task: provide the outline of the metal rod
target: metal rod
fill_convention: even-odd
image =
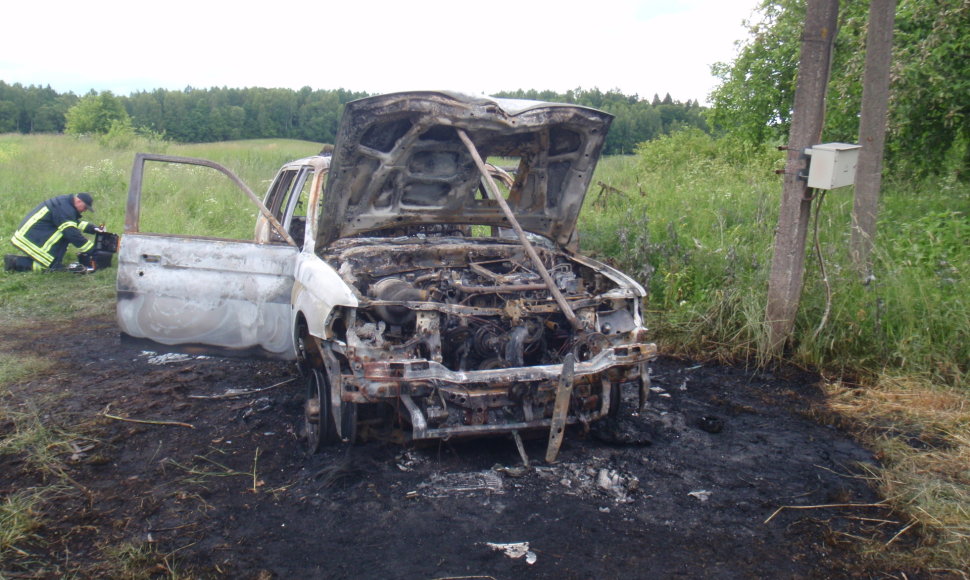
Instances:
[[[530,462],[527,454],[521,437],[518,430],[514,430],[512,433],[514,441],[516,445],[518,451],[523,462],[524,467],[529,468],[530,466]]]
[[[469,151],[485,182],[488,192],[501,208],[511,225],[554,299],[575,330],[582,330],[582,325],[560,291],[515,217],[506,201],[502,196],[494,180],[487,170],[486,166],[474,144],[463,129],[456,128],[457,133]]]
[[[554,463],[560,449],[566,425],[566,420],[572,393],[574,380],[574,357],[572,353],[568,353],[563,361],[563,368],[556,394],[550,428],[550,432],[545,459],[546,463]]]
[[[496,286],[479,286],[465,285],[460,283],[454,283],[458,289],[466,293],[471,294],[500,293],[515,293],[529,291],[542,290],[547,288],[544,284],[528,284]]]

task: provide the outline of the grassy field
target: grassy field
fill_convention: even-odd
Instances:
[[[819,418],[856,431],[879,456],[884,466],[871,476],[882,492],[914,525],[906,531],[926,538],[916,550],[900,553],[879,545],[871,548],[918,567],[958,569],[970,560],[970,407],[967,375],[970,358],[970,307],[966,293],[970,247],[970,185],[942,178],[921,183],[901,183],[888,176],[884,189],[872,280],[864,282],[847,257],[852,188],[834,190],[818,201],[818,237],[810,233],[811,254],[794,339],[784,362],[820,372],[831,403]],[[579,226],[583,251],[610,261],[639,279],[650,291],[645,310],[656,341],[667,352],[746,364],[776,364],[765,357],[764,304],[782,181],[773,171],[782,165],[781,153],[747,149],[689,131],[643,146],[634,156],[606,158],[597,170]],[[319,143],[264,140],[187,146],[140,140],[123,148],[61,136],[0,135],[0,244],[10,251],[9,237],[27,211],[48,196],[85,190],[95,193],[95,221],[120,234],[133,152],[146,151],[212,159],[237,172],[260,197],[282,162],[317,152]],[[144,219],[143,230],[161,222],[185,231],[233,237],[251,236],[254,212],[237,191],[226,191],[203,175],[156,172],[147,191],[158,196],[157,213]],[[63,276],[38,285],[36,275],[0,274],[0,322],[17,326],[42,320],[64,322],[81,315],[108,314],[113,308],[113,274],[109,271],[89,276]],[[44,369],[44,360],[13,358],[0,349],[0,423],[15,420],[4,406],[5,386]],[[22,494],[3,499],[0,520],[29,512],[29,504],[44,497]],[[10,436],[4,433],[0,453],[9,452]],[[29,521],[10,518],[29,531]],[[16,418],[27,429],[34,423]]]

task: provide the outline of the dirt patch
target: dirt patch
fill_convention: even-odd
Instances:
[[[72,487],[48,504],[38,539],[3,562],[4,574],[42,578],[102,576],[119,566],[110,548],[125,545],[150,547],[159,574],[172,567],[183,577],[272,578],[400,578],[837,577],[869,574],[853,547],[852,536],[872,537],[885,531],[869,520],[890,519],[885,509],[868,507],[785,509],[767,521],[780,507],[878,503],[879,499],[858,476],[873,457],[839,431],[812,421],[810,409],[822,402],[815,375],[773,374],[660,358],[653,366],[654,385],[648,413],[633,414],[635,393],[624,393],[624,421],[587,433],[569,432],[556,464],[544,465],[545,438],[524,441],[533,468],[525,469],[512,439],[505,438],[405,447],[388,441],[333,447],[309,458],[300,451],[303,385],[296,381],[241,398],[212,398],[231,390],[269,387],[294,376],[291,364],[217,358],[160,357],[120,344],[112,319],[98,319],[78,323],[70,330],[7,336],[10,348],[49,353],[65,363],[52,375],[11,387],[15,401],[56,400],[45,420],[78,428],[91,438],[63,456],[70,476],[84,491]],[[0,496],[48,481],[50,477],[11,455],[0,457]],[[186,424],[143,424],[103,417],[105,409],[113,416]]]

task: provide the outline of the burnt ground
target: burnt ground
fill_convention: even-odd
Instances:
[[[545,438],[525,441],[534,468],[526,470],[511,438],[406,446],[387,441],[331,447],[309,458],[300,449],[302,386],[298,381],[238,398],[194,398],[272,386],[294,375],[291,364],[237,359],[156,357],[120,342],[112,319],[103,318],[77,324],[71,329],[7,336],[7,344],[27,352],[44,352],[63,362],[53,374],[11,387],[14,402],[43,401],[47,423],[74,428],[88,436],[60,454],[72,483],[47,504],[41,529],[0,565],[0,576],[42,578],[115,576],[121,563],[165,577],[239,578],[813,578],[889,576],[861,559],[852,537],[890,537],[898,528],[879,531],[871,520],[892,519],[883,507],[785,509],[767,521],[779,507],[879,502],[860,474],[875,459],[846,435],[811,419],[823,401],[814,375],[797,372],[758,372],[662,357],[654,363],[650,412],[633,416],[634,393],[625,394],[620,444],[610,431],[569,431],[556,464],[544,465]],[[18,456],[0,455],[0,497],[53,479]],[[109,547],[127,544],[151,549],[148,558],[125,560]],[[103,416],[104,409],[117,417],[181,422],[192,426],[133,423]],[[529,542],[518,559],[488,545]],[[0,423],[0,436],[14,427]]]

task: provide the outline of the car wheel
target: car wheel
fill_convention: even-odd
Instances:
[[[358,404],[351,402],[341,401],[338,411],[339,423],[339,435],[334,423],[333,436],[333,441],[342,441],[348,443],[355,443],[357,439],[358,413]],[[330,370],[326,371],[328,401],[332,400],[329,394],[331,389],[341,395],[344,388],[339,372],[339,368],[336,364],[332,369],[328,366]],[[332,346],[326,342],[324,349],[327,360],[335,360],[332,351]]]
[[[304,418],[307,449],[307,453],[312,454],[318,452],[323,444],[335,441],[337,438],[330,400],[329,388],[324,373],[315,368],[310,368],[305,376],[306,388],[306,397],[304,407]]]

